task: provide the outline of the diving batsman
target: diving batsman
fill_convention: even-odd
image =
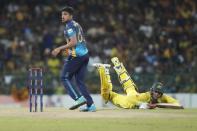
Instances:
[[[150,91],[143,93],[139,93],[137,87],[129,75],[123,64],[124,63],[121,63],[117,57],[115,57],[111,59],[111,60],[114,66],[113,67],[115,71],[118,76],[120,82],[126,94],[126,95],[119,94],[111,90],[113,88],[109,70],[111,65],[107,64],[95,63],[94,65],[97,69],[99,73],[101,84],[101,95],[105,102],[106,104],[109,100],[110,101],[115,105],[122,108],[129,109],[153,109],[157,107],[162,108],[164,108],[183,109],[183,108],[177,100],[163,93],[163,84],[159,82],[153,84],[153,85],[150,89]]]

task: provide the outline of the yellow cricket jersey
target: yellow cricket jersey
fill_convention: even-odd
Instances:
[[[163,94],[161,98],[158,99],[158,103],[168,103],[175,104],[179,105],[179,102],[175,99],[170,96],[169,96],[165,94]],[[137,98],[137,100],[141,102],[145,102],[149,103],[151,100],[151,93],[149,92],[145,92],[147,93],[139,93],[136,98]]]
[[[109,100],[115,105],[126,109],[137,108],[143,103],[150,103],[151,101],[151,92],[140,93],[137,91],[137,87],[133,81],[130,77],[128,73],[122,63],[119,62],[118,58],[114,57],[116,58],[112,58],[112,63],[114,64],[114,68],[116,72],[118,75],[119,80],[122,85],[122,87],[124,90],[126,94],[126,95],[119,94],[115,92],[112,91],[112,85],[109,73],[106,74],[106,70],[103,66],[103,68],[100,67],[98,71],[99,71],[101,83],[101,94],[105,101],[107,101]],[[170,96],[163,94],[157,101],[157,102],[162,103],[167,103],[172,104],[179,105],[178,101]]]
[[[111,92],[110,94],[110,98],[113,104],[115,104],[117,106],[128,109],[131,108],[136,108],[138,107],[140,103],[150,103],[151,99],[151,95],[150,92],[141,93],[137,93],[137,92],[134,94],[128,95],[124,95],[118,94],[114,92]],[[169,103],[179,105],[178,101],[170,96],[163,94],[161,98],[158,99],[158,102],[161,103]]]

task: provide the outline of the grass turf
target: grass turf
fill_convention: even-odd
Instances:
[[[67,110],[58,108],[51,108],[45,109],[45,112],[41,113],[37,112],[29,113],[27,109],[22,109],[0,109],[0,131],[60,131],[102,131],[106,130],[107,131],[165,131],[169,130],[178,131],[196,131],[197,127],[197,109],[172,110],[167,109],[145,110],[126,110],[122,109],[108,110],[99,110],[96,112],[89,112],[83,113],[85,112],[71,111]]]

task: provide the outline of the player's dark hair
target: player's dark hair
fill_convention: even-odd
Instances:
[[[72,15],[74,14],[74,9],[70,6],[66,6],[62,8],[61,11],[61,12],[64,11],[68,12],[71,16]]]

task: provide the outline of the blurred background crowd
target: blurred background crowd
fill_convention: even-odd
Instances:
[[[58,93],[65,93],[64,89],[59,80],[59,75],[64,57],[60,55],[56,59],[50,55],[50,51],[54,48],[65,43],[63,32],[64,26],[61,22],[59,10],[66,5],[72,5],[75,9],[75,14],[74,19],[79,22],[84,30],[90,55],[90,61],[86,80],[88,84],[90,92],[95,93],[99,93],[100,80],[95,69],[90,65],[95,62],[110,63],[112,57],[117,56],[123,63],[131,76],[141,91],[148,90],[154,81],[160,81],[164,83],[166,92],[174,93],[175,92],[197,92],[197,25],[197,13],[196,9],[197,5],[197,0],[16,0],[1,0],[0,3],[0,78],[0,94],[8,94],[17,89],[21,89],[25,87],[28,68],[32,66],[44,67],[45,71],[45,82],[46,86],[45,93],[49,94]],[[120,84],[118,83],[118,79],[113,70],[111,70],[112,79],[114,84],[114,90],[119,91]]]

